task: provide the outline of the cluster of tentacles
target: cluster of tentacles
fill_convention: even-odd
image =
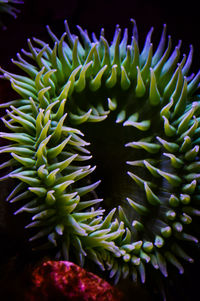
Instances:
[[[15,4],[13,5],[18,4],[23,4],[24,2],[20,0],[0,0],[0,14],[4,14],[5,13],[10,15],[15,18],[17,17],[17,14],[21,11],[12,5]],[[0,20],[0,26],[3,26],[2,22]]]
[[[157,48],[154,52],[151,40],[152,28],[148,34],[142,52],[139,51],[136,23],[132,19],[133,25],[132,40],[128,41],[128,32],[126,28],[121,38],[121,30],[117,25],[111,46],[107,41],[102,28],[99,39],[94,33],[90,39],[87,31],[78,26],[80,37],[70,33],[67,22],[65,22],[66,31],[59,40],[47,27],[54,44],[52,48],[46,43],[38,39],[28,40],[29,51],[22,50],[27,60],[20,55],[12,62],[24,71],[24,75],[18,75],[2,70],[5,78],[10,80],[12,88],[20,95],[19,99],[3,104],[1,108],[8,108],[2,120],[9,132],[1,132],[0,136],[11,141],[11,144],[1,147],[0,153],[10,153],[12,157],[1,165],[1,169],[6,171],[0,181],[14,178],[16,185],[7,198],[8,202],[19,204],[15,214],[26,212],[30,217],[30,223],[25,227],[35,229],[35,234],[29,239],[55,246],[58,250],[58,255],[65,259],[77,258],[79,264],[83,265],[86,258],[93,261],[103,270],[108,270],[116,282],[121,278],[131,277],[135,281],[138,275],[143,283],[145,279],[145,268],[149,263],[167,277],[167,262],[178,268],[179,272],[183,273],[182,261],[194,261],[186,252],[184,248],[199,242],[194,235],[193,219],[200,214],[199,177],[200,163],[199,159],[200,129],[199,125],[200,103],[196,93],[200,80],[200,73],[188,75],[192,60],[193,49],[180,60],[180,44],[171,52],[172,44],[170,35],[166,47],[166,25]],[[117,200],[116,194],[109,193],[109,184],[104,196],[104,189],[100,189],[112,164],[112,157],[114,164],[118,164],[117,172],[110,175],[114,182],[110,191],[118,190],[121,178],[123,183]],[[112,207],[119,205],[117,213],[115,207],[107,215],[99,204],[103,200],[111,199]],[[105,172],[102,178],[102,184],[97,178],[99,169]],[[96,145],[91,156],[89,143]],[[91,166],[97,156],[98,166]],[[86,143],[84,135],[91,140]]]

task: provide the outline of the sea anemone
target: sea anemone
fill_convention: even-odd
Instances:
[[[1,14],[5,13],[10,15],[14,17],[15,18],[17,18],[17,14],[21,11],[20,10],[16,8],[11,4],[23,4],[24,2],[20,0],[0,0],[0,14]],[[3,25],[0,21],[0,26],[4,26]]]
[[[121,29],[117,25],[111,45],[107,40],[102,29],[99,38],[77,26],[80,38],[70,32],[67,22],[65,22],[65,32],[59,40],[47,26],[48,32],[53,41],[53,47],[38,39],[28,40],[29,51],[21,50],[27,59],[18,54],[18,60],[13,60],[14,64],[23,70],[23,75],[18,75],[2,70],[5,79],[10,80],[11,85],[20,97],[0,106],[7,109],[2,121],[9,132],[0,132],[0,137],[9,140],[11,144],[0,147],[0,153],[10,153],[10,158],[0,166],[5,173],[1,180],[14,179],[15,186],[8,196],[7,201],[16,205],[18,210],[13,214],[25,212],[30,219],[26,227],[32,234],[30,242],[37,241],[44,246],[54,246],[57,251],[57,258],[72,259],[83,265],[86,259],[94,262],[103,270],[108,270],[110,275],[116,282],[121,278],[131,277],[135,282],[138,277],[144,284],[146,267],[150,265],[167,277],[168,263],[176,267],[181,275],[184,270],[182,265],[183,261],[194,262],[186,250],[193,247],[198,241],[195,224],[200,214],[199,204],[200,200],[199,191],[200,167],[199,154],[199,124],[200,106],[199,97],[196,92],[200,81],[200,73],[189,75],[193,51],[192,45],[188,55],[184,55],[180,61],[180,53],[181,41],[171,52],[172,44],[170,35],[166,46],[166,26],[164,26],[160,41],[155,51],[151,42],[152,28],[147,35],[142,52],[139,48],[137,28],[135,21],[131,20],[133,24],[132,37],[130,42],[127,29],[121,34]]]

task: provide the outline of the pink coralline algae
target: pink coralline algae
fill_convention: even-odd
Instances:
[[[32,283],[31,288],[27,296],[27,300],[31,301],[62,300],[73,300],[94,301],[118,301],[122,300],[122,294],[116,288],[112,287],[109,283],[97,276],[70,262],[66,261],[45,261],[40,266],[36,267],[32,274]]]

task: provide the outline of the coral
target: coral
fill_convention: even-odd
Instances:
[[[126,28],[121,38],[121,29],[117,25],[112,43],[109,45],[102,28],[99,39],[93,33],[91,39],[87,32],[78,26],[80,38],[70,32],[67,22],[65,22],[65,32],[59,40],[47,26],[54,44],[52,48],[46,43],[38,39],[28,40],[29,51],[23,50],[26,60],[18,53],[18,60],[13,60],[14,64],[24,71],[24,75],[16,75],[3,70],[4,78],[10,80],[12,88],[18,93],[19,98],[1,105],[1,108],[8,108],[2,120],[9,132],[1,132],[0,136],[12,142],[8,145],[1,147],[0,153],[11,153],[11,158],[0,166],[5,172],[1,180],[14,179],[15,187],[7,197],[7,201],[16,205],[18,209],[15,214],[26,213],[30,222],[25,226],[31,232],[35,231],[29,242],[37,241],[44,246],[54,246],[57,251],[57,258],[73,259],[83,266],[86,259],[94,261],[102,270],[108,270],[116,282],[121,278],[131,277],[135,282],[139,274],[140,282],[145,282],[146,267],[150,265],[167,277],[168,273],[168,266],[175,266],[182,275],[184,270],[182,265],[183,261],[194,262],[186,251],[199,241],[195,235],[199,214],[199,177],[200,163],[198,154],[199,150],[199,124],[200,104],[197,92],[200,79],[200,73],[189,75],[189,71],[192,61],[193,48],[180,60],[180,41],[173,51],[170,35],[166,46],[166,26],[164,26],[160,41],[155,51],[151,42],[152,29],[148,32],[142,52],[139,49],[137,27],[133,19],[132,38],[130,42]],[[100,205],[107,209],[108,214]]]
[[[12,4],[16,5],[14,4],[23,4],[24,2],[20,0],[0,0],[0,14],[3,13],[9,14],[10,15],[14,17],[15,19],[17,16],[17,15],[20,11],[16,8],[13,6],[12,5]],[[0,26],[4,25],[1,22],[0,21]]]

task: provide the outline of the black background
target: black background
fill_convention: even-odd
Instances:
[[[73,32],[79,33],[76,28],[76,24],[80,25],[90,33],[94,32],[98,35],[102,26],[105,28],[105,35],[107,39],[111,41],[115,29],[115,25],[118,24],[123,28],[128,27],[130,35],[131,31],[131,25],[130,18],[134,18],[137,22],[139,33],[139,44],[141,50],[146,35],[150,28],[154,26],[153,41],[157,46],[164,22],[167,24],[167,33],[172,36],[173,46],[177,45],[180,39],[183,41],[182,46],[182,53],[188,53],[190,44],[194,45],[194,54],[192,71],[197,72],[200,65],[200,58],[199,54],[200,46],[200,20],[198,2],[192,1],[154,1],[134,0],[130,1],[124,0],[119,1],[109,0],[94,1],[86,0],[75,0],[71,1],[65,0],[24,0],[24,5],[20,5],[21,12],[16,20],[7,16],[3,16],[4,22],[7,26],[7,30],[0,30],[0,66],[8,70],[16,70],[11,62],[11,58],[16,58],[16,53],[20,52],[21,48],[27,49],[27,38],[36,37],[48,42],[48,36],[45,26],[48,24],[54,32],[60,37],[64,31],[64,20],[67,19],[72,33]],[[186,273],[180,277],[174,271],[173,280],[168,285],[168,297],[170,301],[188,300],[200,300],[198,293],[199,287],[198,272],[200,265],[200,261],[198,257],[194,265],[186,267]],[[23,239],[17,231],[23,230],[17,227],[16,222],[12,220],[12,216],[6,212],[7,209],[2,205],[0,216],[0,229],[2,234],[1,245],[1,263],[6,258],[14,257],[16,252],[20,253],[22,249],[24,250]],[[138,290],[136,295],[133,289],[131,300],[157,300],[148,293],[144,294]],[[1,95],[1,101],[7,100],[7,95],[4,90],[4,95]],[[3,279],[2,271],[0,275]],[[10,229],[14,226],[16,229]]]

